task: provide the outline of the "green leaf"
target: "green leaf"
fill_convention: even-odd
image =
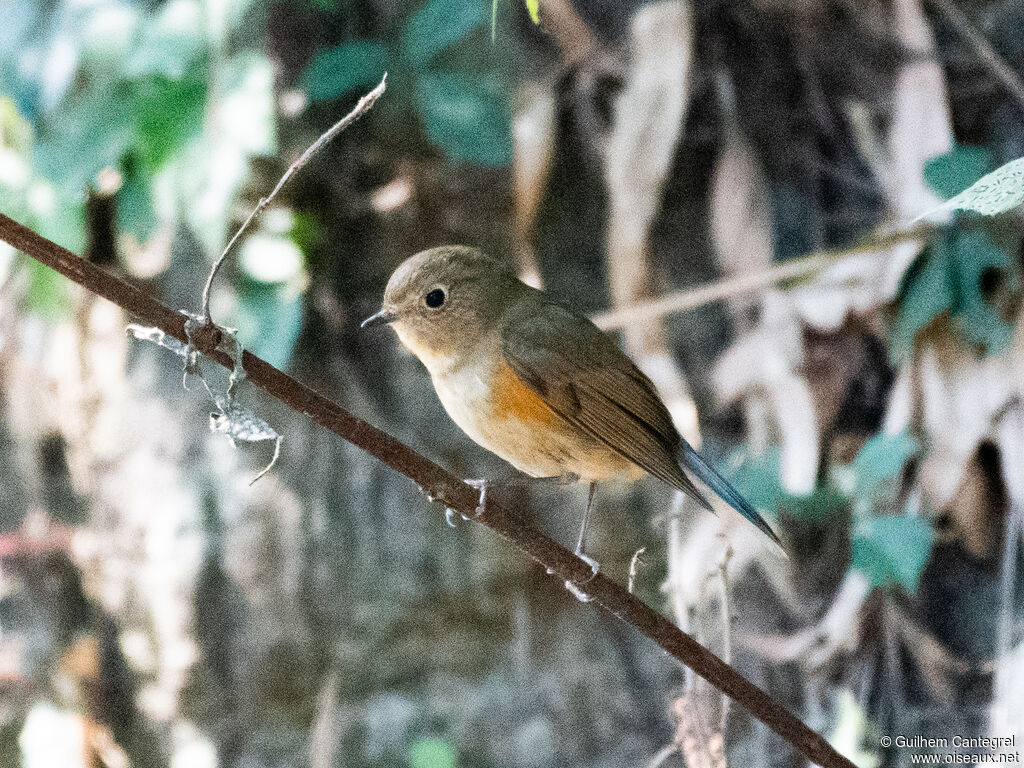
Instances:
[[[1001,285],[1013,290],[1019,281],[1015,261],[1005,248],[998,247],[986,229],[974,228],[969,230],[953,229],[935,233],[926,248],[904,276],[898,300],[898,309],[892,327],[891,349],[897,360],[906,360],[912,351],[916,334],[942,312],[947,312],[953,317],[968,340],[990,354],[1000,352],[1009,341],[1013,327],[1000,315],[989,294],[989,285]]]
[[[955,288],[955,300],[952,307],[952,311],[965,335],[969,341],[982,347],[989,354],[995,354],[1003,350],[1010,340],[1013,327],[1003,318],[985,295],[985,283],[993,278],[1008,279],[1016,284],[1016,274],[1013,270],[1014,262],[1004,250],[996,246],[987,232],[980,229],[950,233],[955,239],[953,276]]]
[[[855,457],[852,466],[855,479],[853,493],[855,499],[864,500],[876,500],[891,490],[893,483],[899,476],[908,460],[918,452],[920,446],[917,440],[904,431],[896,434],[880,433],[868,440]]]
[[[359,41],[347,43],[320,51],[302,73],[301,80],[302,86],[310,100],[315,101],[335,99],[353,90],[368,88],[378,83],[387,68],[388,52],[382,43],[369,41]]]
[[[410,752],[410,768],[456,768],[456,761],[454,750],[445,742],[436,738],[427,738],[419,740],[412,745]]]
[[[67,300],[67,281],[62,275],[31,258],[25,257],[23,266],[28,276],[28,286],[26,294],[26,309],[48,321],[57,321],[70,315],[70,306]]]
[[[128,154],[122,165],[122,184],[117,193],[117,208],[119,225],[141,243],[146,241],[155,228],[157,223],[152,195],[153,178],[144,165],[134,154]]]
[[[980,147],[956,146],[952,151],[928,160],[924,168],[924,180],[939,195],[944,198],[951,198],[966,187],[981,178],[991,166],[991,154],[987,149]]]
[[[864,574],[875,587],[899,583],[911,592],[916,591],[922,571],[928,560],[934,539],[934,531],[929,522],[920,517],[900,515],[867,519],[857,526],[853,543],[852,568]]]
[[[206,44],[204,29],[203,10],[197,0],[171,0],[161,6],[159,11],[142,25],[143,32],[135,53],[126,71],[127,76],[134,77],[149,75],[161,75],[173,80],[183,78],[194,62],[204,55]]]
[[[138,95],[138,143],[141,154],[151,172],[157,172],[165,161],[202,131],[207,95],[206,76],[202,67],[195,67],[189,76],[178,80],[173,80],[161,75],[151,76],[135,84]]]
[[[942,210],[971,210],[985,216],[993,216],[1009,210],[1024,202],[1024,158],[1018,158],[984,176],[969,187],[939,206],[918,217],[920,219]]]
[[[302,326],[302,295],[286,284],[272,284],[250,279],[241,280],[236,322],[241,340],[252,353],[263,358],[279,369],[287,369],[291,361],[292,354]]]
[[[107,83],[70,95],[62,101],[61,106],[46,119],[34,147],[33,162],[39,173],[73,196],[81,195],[102,169],[109,167],[117,168],[123,153],[137,141],[137,131],[135,117],[137,106],[136,94],[129,84],[123,82]]]
[[[417,84],[417,101],[428,138],[443,149],[451,159],[497,167],[507,166],[511,161],[512,147],[510,126],[511,120],[506,99],[494,77],[431,73],[422,76]]]
[[[896,361],[909,359],[917,333],[934,319],[938,314],[951,308],[955,300],[954,283],[949,269],[950,251],[948,239],[944,233],[936,233],[904,275],[899,293],[897,313],[891,330],[891,350]]]
[[[409,17],[403,32],[402,43],[404,55],[415,69],[424,69],[437,55],[463,39],[476,29],[486,26],[490,17],[484,0],[428,0],[423,6]]]
[[[817,487],[808,495],[794,495],[785,490],[781,484],[779,449],[771,448],[754,457],[747,456],[729,479],[755,508],[767,510],[777,514],[784,513],[796,519],[820,522],[826,519],[838,509],[845,507],[848,501],[835,487],[829,484]]]
[[[539,8],[539,0],[526,0],[526,6],[531,19],[535,25],[540,25]]]

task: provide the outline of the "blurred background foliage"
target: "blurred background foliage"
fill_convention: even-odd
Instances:
[[[783,562],[729,515],[708,516],[650,482],[600,489],[593,546],[608,573],[625,580],[634,550],[647,547],[636,591],[735,664],[864,767],[908,765],[913,750],[879,747],[879,736],[1018,736],[1023,705],[1024,338],[1020,324],[1021,201],[1024,146],[1024,6],[1000,0],[956,8],[947,0],[887,2],[500,0],[4,0],[0,42],[0,211],[182,308],[195,311],[207,269],[232,233],[298,154],[388,72],[388,91],[375,108],[302,171],[241,242],[213,299],[214,318],[238,329],[242,343],[463,476],[506,476],[510,470],[471,444],[444,416],[424,372],[388,335],[359,334],[358,320],[375,310],[388,274],[409,253],[446,242],[472,243],[514,261],[523,276],[602,319],[660,388],[680,426],[778,524],[791,559]],[[124,337],[128,317],[0,245],[0,576],[0,766],[449,766],[792,765],[799,760],[775,737],[609,617],[581,605],[544,574],[473,525],[449,529],[414,487],[251,390],[245,397],[285,437],[280,464],[251,489],[245,484],[270,456],[260,445],[236,452],[208,431],[202,393],[184,390],[172,357]],[[525,515],[568,542],[583,504],[578,492],[538,489],[510,493]],[[779,263],[810,264],[798,277],[772,278]],[[666,294],[689,309],[666,312],[647,303]],[[687,291],[714,283],[714,300]]]

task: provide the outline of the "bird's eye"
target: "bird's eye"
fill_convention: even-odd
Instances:
[[[428,307],[433,308],[438,308],[442,306],[446,299],[445,292],[439,288],[435,288],[425,295],[425,302]]]

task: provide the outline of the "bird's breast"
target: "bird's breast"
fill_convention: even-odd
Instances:
[[[507,364],[501,355],[489,360],[474,360],[446,374],[432,376],[440,400],[451,417],[473,440],[527,474],[537,477],[550,477],[573,473],[585,479],[600,479],[623,470],[624,464],[618,455],[564,419],[548,406],[541,396],[525,385]]]

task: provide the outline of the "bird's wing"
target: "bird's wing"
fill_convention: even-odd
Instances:
[[[560,305],[538,299],[536,306],[507,318],[502,329],[502,350],[506,362],[523,383],[542,398],[547,405],[565,420],[661,480],[693,497],[711,511],[711,504],[682,471],[679,462],[680,437],[667,410],[650,381],[614,343],[588,320]]]

